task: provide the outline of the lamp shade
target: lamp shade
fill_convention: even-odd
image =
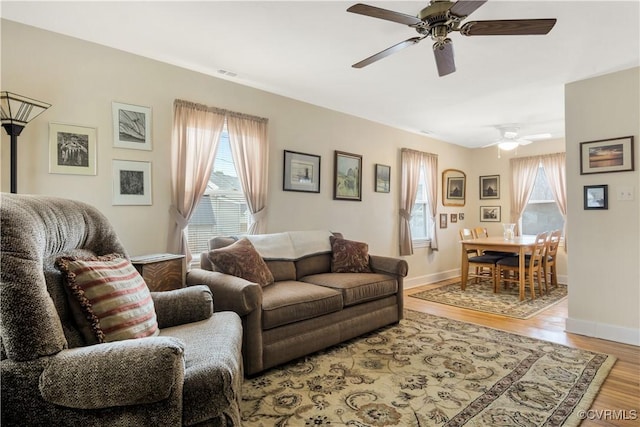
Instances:
[[[39,115],[51,106],[50,104],[6,91],[0,92],[0,117],[2,125],[6,128],[17,126],[23,127],[29,122]]]

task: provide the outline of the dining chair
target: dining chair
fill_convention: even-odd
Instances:
[[[549,288],[549,281],[552,288],[556,288],[558,285],[557,276],[556,259],[561,237],[562,231],[558,229],[549,233],[547,240],[546,250],[543,259],[544,282],[545,290],[548,294]]]
[[[474,278],[478,284],[483,279],[489,279],[493,286],[495,293],[498,284],[497,277],[497,271],[496,264],[502,257],[498,255],[479,254],[477,250],[473,249],[474,250],[467,250],[467,252],[469,267],[474,269],[475,273],[469,273],[468,278]],[[463,240],[470,240],[475,238],[475,236],[472,229],[467,228],[459,229],[460,239]]]
[[[537,235],[535,239],[535,244],[532,249],[532,253],[525,256],[525,279],[522,285],[524,286],[528,285],[530,289],[531,298],[535,300],[535,284],[537,282],[541,295],[543,291],[543,259],[547,243],[548,232],[542,232]],[[517,254],[516,256],[502,257],[496,264],[496,278],[501,279],[505,284],[516,283],[520,285],[519,274],[519,264],[520,258]],[[495,290],[498,291],[500,285],[496,283]]]

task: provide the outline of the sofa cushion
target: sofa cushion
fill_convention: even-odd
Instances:
[[[343,309],[342,293],[330,288],[297,281],[279,281],[263,289],[262,316],[263,329],[270,329],[283,325],[320,316]]]
[[[209,251],[209,258],[219,272],[242,278],[251,282],[266,286],[271,284],[275,281],[273,275],[262,258],[255,249],[250,241],[245,237],[228,246]]]
[[[343,297],[344,306],[349,306],[376,299],[395,294],[398,290],[398,281],[393,277],[385,274],[371,273],[326,273],[307,276],[301,279],[301,281],[334,289],[341,292]]]
[[[309,275],[323,273],[327,273],[331,271],[331,253],[314,255],[295,260],[296,280],[298,280],[302,277]]]
[[[283,260],[264,260],[267,266],[271,272],[274,278],[274,281],[292,280],[296,280],[296,270],[295,265],[293,261]]]
[[[70,307],[75,311],[74,316],[79,327],[88,343],[100,343],[158,335],[159,331],[153,302],[148,287],[138,272],[128,260],[117,253],[103,256],[83,258],[75,257],[61,257],[56,260],[56,266],[62,271],[71,296]]]
[[[331,235],[330,240],[332,248],[331,268],[331,272],[338,273],[367,273],[371,272],[369,265],[368,244],[335,237]]]

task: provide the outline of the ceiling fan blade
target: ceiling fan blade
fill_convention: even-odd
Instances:
[[[438,42],[433,45],[433,47],[438,73],[440,77],[450,74],[456,71],[454,57],[453,46],[451,40],[447,38],[442,42]]]
[[[407,47],[415,44],[422,40],[425,37],[413,37],[390,47],[367,58],[357,63],[352,65],[353,68],[362,68],[370,64],[386,57],[398,51]]]
[[[450,13],[459,17],[466,17],[472,13],[485,3],[488,0],[458,0],[449,10]]]
[[[409,26],[422,24],[422,21],[416,17],[402,13],[380,8],[359,3],[348,8],[347,11],[350,12],[373,17],[398,23],[404,24]]]
[[[534,134],[521,137],[526,140],[535,141],[547,139],[549,139],[553,136],[549,133],[542,133],[538,134]]]
[[[502,35],[543,35],[548,33],[556,23],[556,19],[525,19],[521,20],[501,20],[471,21],[466,23],[460,29],[461,34],[467,36]]]

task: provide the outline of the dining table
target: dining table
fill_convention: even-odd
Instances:
[[[536,243],[536,236],[532,235],[521,235],[516,236],[511,239],[506,239],[501,236],[482,237],[460,241],[462,246],[461,267],[461,288],[464,292],[467,286],[469,265],[467,251],[472,250],[478,250],[480,254],[484,251],[495,251],[517,253],[519,257],[519,300],[523,301],[525,297],[525,283],[526,279],[525,264],[525,255],[531,252]]]

